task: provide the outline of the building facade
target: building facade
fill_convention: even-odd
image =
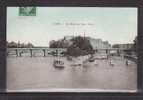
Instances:
[[[129,44],[115,44],[111,47],[115,48],[126,49],[132,49],[132,48],[134,44],[130,43],[131,44],[127,43]]]
[[[111,48],[111,43],[110,45],[108,41],[102,41],[102,39],[96,39],[88,37],[89,40],[94,50],[95,49],[107,49]]]

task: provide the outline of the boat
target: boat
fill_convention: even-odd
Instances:
[[[83,65],[79,63],[73,63],[75,64],[71,64],[71,66],[75,66],[75,67]]]
[[[94,62],[95,60],[94,56],[92,56],[87,60],[90,62]]]
[[[110,60],[109,63],[111,66],[114,66],[114,64],[112,60]]]
[[[97,66],[98,64],[98,62],[96,61],[94,61],[94,65]]]
[[[56,68],[64,68],[64,62],[59,60],[54,60],[53,66]]]
[[[57,59],[54,60],[53,65],[55,68],[64,68],[65,66],[64,67],[64,63],[61,59],[60,61],[60,54],[58,53],[58,49],[55,54],[55,55]]]

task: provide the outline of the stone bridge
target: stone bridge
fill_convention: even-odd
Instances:
[[[52,54],[50,53],[55,52],[55,54],[62,54],[60,53],[65,52],[68,50],[65,48],[52,48],[44,47],[46,48],[41,47],[35,48],[37,47],[33,48],[7,48],[7,55],[17,55],[15,56],[20,57],[23,55],[21,54],[28,53],[29,53],[31,57],[34,57],[32,56],[38,52],[41,52],[45,58],[48,54]],[[103,52],[107,54],[110,54],[115,53],[119,55],[122,54],[124,54],[125,51],[134,51],[132,50],[125,49],[113,48],[110,48],[106,49],[95,49],[95,53],[98,53]]]
[[[37,51],[42,52],[43,56],[46,57],[48,53],[56,52],[54,53],[59,54],[63,52],[66,52],[68,50],[65,48],[7,48],[7,55],[17,55],[15,56],[20,57],[23,55],[21,54],[28,53],[29,53],[32,58],[34,54],[34,53],[39,52]]]

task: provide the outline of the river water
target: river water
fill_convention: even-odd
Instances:
[[[61,57],[57,59],[64,61],[65,67],[62,69],[58,69],[54,67],[53,66],[53,61],[58,58],[51,56],[47,56],[49,57],[7,57],[7,89],[10,91],[34,90],[38,90],[59,89],[91,89],[112,90],[136,90],[137,88],[137,66],[134,62],[130,62],[130,63],[127,67],[125,63],[126,60],[122,58],[118,57],[112,58],[112,62],[114,63],[114,67],[109,64],[110,60],[96,60],[96,64],[95,62],[87,62],[85,67],[81,64],[81,66],[72,66],[75,62],[82,63],[82,59],[86,59],[86,57],[81,56],[83,57],[74,58],[74,61],[68,61],[66,57]]]

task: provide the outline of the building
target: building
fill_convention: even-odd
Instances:
[[[89,37],[88,38],[94,50],[95,49],[107,49],[111,48],[111,43],[110,45],[108,41],[102,41],[102,39],[96,39]]]
[[[115,44],[111,47],[115,48],[126,49],[132,49],[132,48],[134,44],[130,43],[127,44]]]

